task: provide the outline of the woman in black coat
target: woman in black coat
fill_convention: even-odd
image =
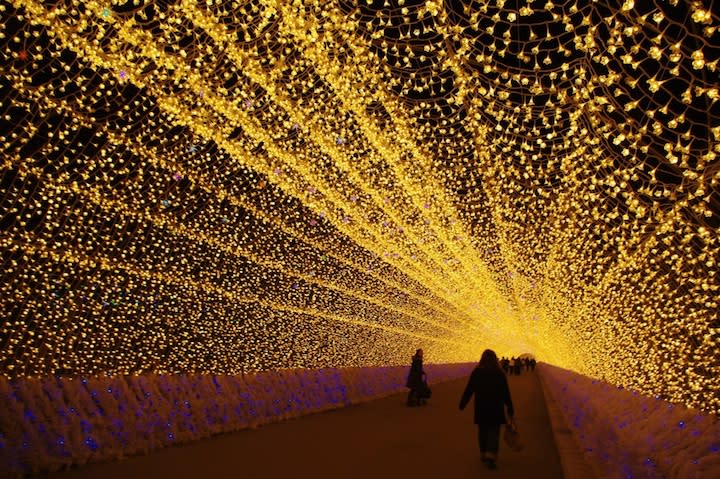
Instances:
[[[506,423],[506,416],[512,419],[514,411],[507,379],[500,367],[495,352],[489,349],[484,351],[478,366],[473,370],[461,399],[459,407],[462,411],[474,394],[475,398],[474,422],[478,427],[478,439],[483,461],[492,469],[496,468],[497,453],[499,448],[500,426]]]
[[[407,378],[406,387],[410,388],[407,400],[407,406],[415,406],[424,404],[425,400],[422,393],[425,386],[425,373],[423,369],[423,349],[417,349],[415,355],[412,357],[412,361],[409,373]]]

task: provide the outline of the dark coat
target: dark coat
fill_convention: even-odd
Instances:
[[[464,409],[471,397],[475,395],[474,423],[479,425],[494,426],[506,423],[505,407],[507,407],[507,413],[510,417],[514,416],[514,411],[506,375],[499,369],[494,369],[477,367],[473,370],[460,402],[460,410]]]
[[[417,356],[413,356],[412,361],[411,367],[407,378],[406,387],[413,389],[418,389],[422,388],[423,384],[423,377],[424,373],[423,368],[423,362],[421,358]]]

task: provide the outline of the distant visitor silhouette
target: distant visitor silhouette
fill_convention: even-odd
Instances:
[[[478,428],[478,439],[483,462],[491,469],[495,469],[499,447],[500,425],[507,423],[505,412],[512,423],[514,411],[507,379],[500,366],[495,352],[487,348],[483,353],[479,363],[473,371],[460,400],[459,409],[463,410],[473,395],[475,396],[474,411],[474,422]]]
[[[408,375],[406,385],[410,390],[407,399],[407,406],[411,407],[416,406],[424,405],[431,395],[431,391],[427,383],[426,373],[423,368],[423,349],[417,349],[415,354],[412,358],[411,366]]]

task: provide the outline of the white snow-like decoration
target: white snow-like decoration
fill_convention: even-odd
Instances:
[[[720,422],[716,416],[657,398],[645,396],[635,391],[616,386],[563,369],[540,363],[539,368],[548,391],[559,405],[567,425],[577,440],[583,453],[600,479],[701,479],[720,478]]]
[[[56,471],[70,466],[94,461],[118,459],[128,455],[143,454],[155,449],[308,414],[347,406],[390,395],[404,390],[408,369],[406,365],[368,368],[291,369],[232,376],[190,374],[186,375],[153,375],[75,378],[59,377],[27,378],[16,380],[0,379],[0,477],[17,477],[32,473]],[[425,365],[431,383],[437,383],[468,375],[475,363]]]

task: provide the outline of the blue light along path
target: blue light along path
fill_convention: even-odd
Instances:
[[[404,407],[405,395],[397,395],[352,407],[308,416],[251,430],[245,430],[114,462],[90,464],[68,471],[41,476],[54,479],[99,478],[107,479],[148,478],[200,478],[302,478],[331,479],[402,478],[415,479],[452,478],[563,479],[563,474],[536,371],[509,377],[519,428],[527,448],[518,454],[510,450],[501,442],[498,470],[490,471],[481,463],[472,416],[472,403],[460,413],[458,404],[466,379],[434,385],[432,398],[426,406],[419,408]]]

